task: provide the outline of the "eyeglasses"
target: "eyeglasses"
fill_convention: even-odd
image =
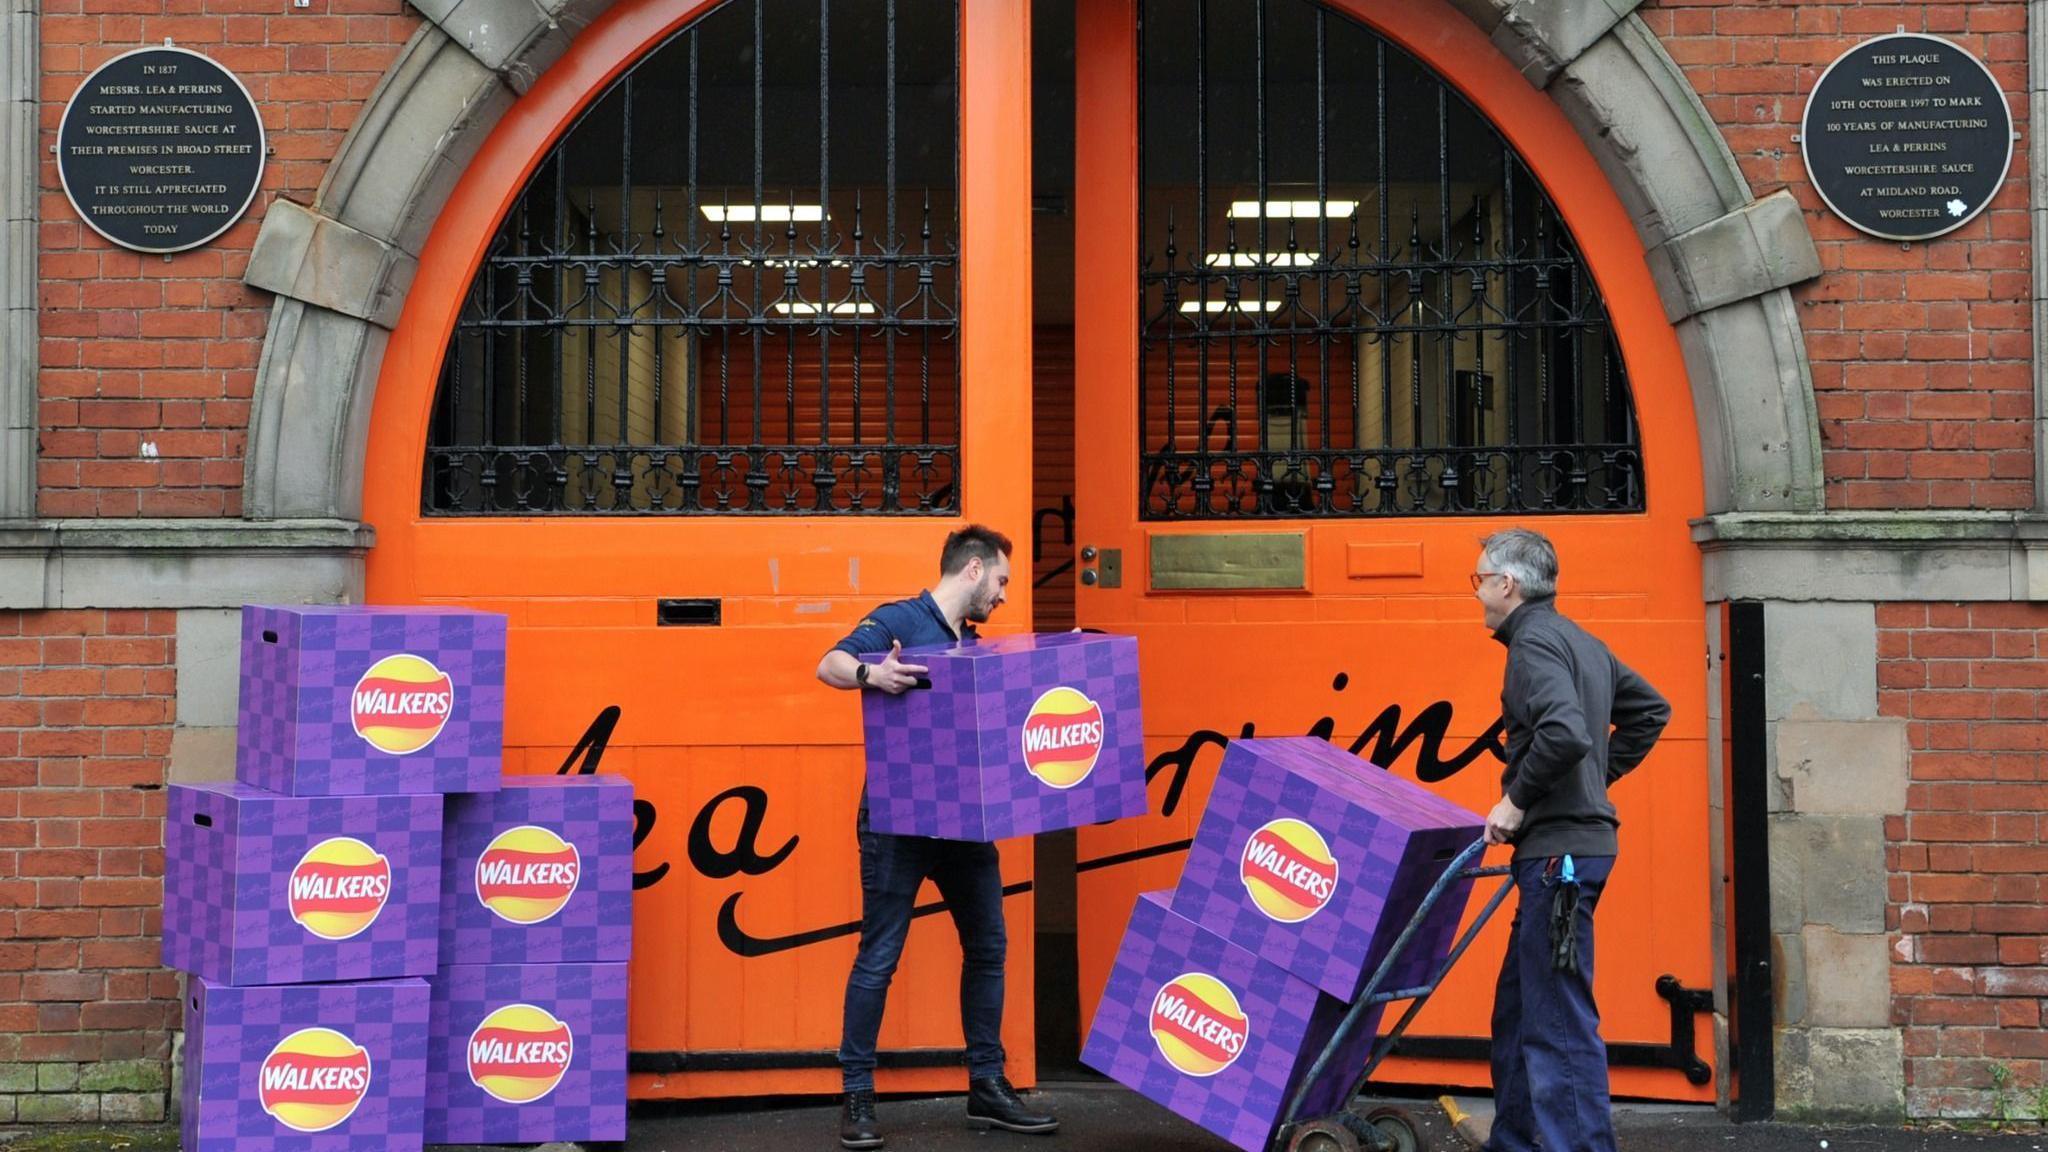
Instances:
[[[1502,576],[1506,573],[1494,571],[1478,571],[1470,574],[1470,581],[1472,589],[1476,592],[1486,579],[1496,576]]]

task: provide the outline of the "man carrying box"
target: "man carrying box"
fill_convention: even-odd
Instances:
[[[875,1115],[874,1074],[878,1036],[888,988],[907,937],[919,886],[931,878],[950,909],[962,944],[961,1011],[970,1084],[967,1111],[971,1123],[1030,1133],[1050,1133],[1059,1125],[1054,1117],[1029,1110],[1002,1073],[1004,1052],[1001,1041],[1006,943],[998,853],[993,844],[871,832],[864,790],[857,820],[864,911],[859,948],[846,989],[840,1054],[845,1095],[840,1144],[852,1150],[883,1146]],[[971,524],[949,535],[941,551],[939,584],[916,597],[878,606],[820,660],[816,676],[831,687],[901,693],[915,686],[927,668],[900,660],[901,648],[966,640],[1006,600],[1011,542],[998,531]],[[872,666],[857,660],[858,654],[885,651],[889,655]]]
[[[1670,708],[1653,687],[1554,606],[1559,561],[1550,540],[1528,529],[1512,528],[1487,537],[1470,581],[1487,625],[1508,650],[1502,695],[1507,755],[1503,797],[1488,816],[1484,835],[1488,844],[1514,843],[1512,872],[1519,902],[1497,986],[1493,1018],[1492,1065],[1497,1110],[1485,1152],[1615,1152],[1606,1055],[1593,993],[1594,957],[1593,913],[1617,856],[1618,819],[1607,789],[1646,757],[1668,721]]]

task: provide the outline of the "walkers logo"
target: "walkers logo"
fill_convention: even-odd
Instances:
[[[1235,1062],[1249,1040],[1249,1023],[1232,991],[1217,978],[1203,973],[1186,973],[1165,984],[1156,995],[1151,1011],[1151,1032],[1162,1056],[1176,1069],[1191,1076],[1206,1077],[1218,1074]]]
[[[352,723],[357,734],[376,749],[399,756],[424,749],[439,735],[453,710],[453,689],[451,679],[428,660],[411,654],[395,654],[375,662],[357,682],[351,694]]]
[[[283,1039],[264,1060],[259,1070],[259,1102],[264,1111],[289,1129],[308,1133],[326,1131],[346,1121],[367,1094],[371,1078],[370,1054],[344,1034],[327,1028],[315,1027],[300,1030]]]
[[[332,837],[313,846],[291,871],[287,881],[288,910],[291,918],[315,936],[332,941],[346,940],[361,933],[376,921],[391,891],[390,862],[364,842],[350,837]]]
[[[1044,784],[1057,789],[1069,789],[1086,779],[1093,769],[1104,745],[1105,729],[1101,707],[1078,690],[1058,686],[1042,694],[1031,707],[1023,726],[1022,745],[1027,770]]]
[[[1240,876],[1253,902],[1268,918],[1287,923],[1302,922],[1320,911],[1333,896],[1338,876],[1338,866],[1322,836],[1309,824],[1290,818],[1280,818],[1265,824],[1248,839],[1240,863]]]
[[[528,926],[548,920],[568,904],[580,881],[580,857],[576,847],[545,827],[522,825],[500,832],[479,856],[475,877],[476,892],[483,905],[507,921]]]
[[[506,1103],[522,1104],[544,1097],[554,1089],[568,1069],[573,1051],[573,1036],[568,1025],[541,1008],[525,1003],[498,1008],[481,1021],[468,1040],[467,1059],[470,1080],[491,1097]]]

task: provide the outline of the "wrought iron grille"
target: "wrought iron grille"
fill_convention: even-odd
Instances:
[[[498,230],[465,300],[445,360],[426,453],[423,511],[441,515],[793,513],[948,514],[958,508],[957,24],[953,0],[730,0],[677,33],[615,81],[545,158]]]
[[[1543,189],[1501,135],[1440,77],[1362,25],[1307,0],[1141,0],[1139,32],[1141,79],[1141,514],[1148,519],[1630,512],[1644,509],[1642,455],[1626,374],[1598,287]]]

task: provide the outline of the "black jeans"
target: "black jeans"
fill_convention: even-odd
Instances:
[[[1000,1034],[1003,1009],[1006,938],[998,855],[994,844],[870,832],[863,809],[858,827],[864,912],[859,949],[846,987],[840,1057],[845,1090],[872,1089],[878,1037],[888,990],[910,929],[918,889],[926,878],[931,879],[950,908],[964,954],[960,982],[960,1003],[969,1076],[979,1078],[1001,1074],[1005,1060]]]

